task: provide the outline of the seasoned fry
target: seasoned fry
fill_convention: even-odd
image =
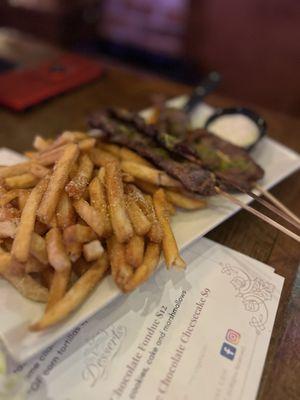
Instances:
[[[64,319],[82,303],[95,287],[103,278],[109,267],[107,255],[105,253],[101,258],[94,263],[74,284],[65,295],[63,298],[47,311],[41,319],[41,320],[30,326],[31,331],[40,331],[61,321]]]
[[[53,276],[54,278],[54,269],[50,266],[48,266],[40,272],[40,276],[42,285],[48,289],[50,289],[52,282]]]
[[[186,265],[184,261],[180,256],[177,244],[172,231],[169,221],[169,215],[167,206],[167,202],[164,191],[162,189],[158,189],[154,194],[153,198],[155,211],[159,221],[162,227],[163,233],[163,251],[166,264],[168,268],[174,266],[182,268]]]
[[[25,162],[17,164],[11,166],[3,167],[0,170],[0,178],[4,178],[11,177],[18,175],[21,175],[30,171],[31,166],[32,162],[28,161],[30,162]]]
[[[119,159],[120,157],[120,155],[121,147],[117,145],[109,143],[101,143],[101,145],[100,145],[102,149],[110,153],[114,156]]]
[[[40,235],[35,232],[32,233],[32,234],[30,246],[30,253],[38,260],[43,264],[46,265],[48,264],[48,257],[46,243],[45,239]]]
[[[143,283],[152,275],[156,268],[158,264],[160,256],[160,245],[158,244],[149,242],[146,249],[144,258],[143,262],[135,271],[132,277],[125,283],[123,289],[125,293],[131,291]]]
[[[206,207],[206,200],[204,199],[197,198],[191,193],[189,193],[181,189],[180,191],[176,191],[169,189],[164,188],[168,202],[172,203],[175,206],[190,210],[200,209]],[[150,183],[139,180],[135,180],[135,184],[141,189],[145,192],[150,194],[154,194],[158,187]]]
[[[25,173],[25,174],[8,177],[4,179],[5,185],[7,188],[14,189],[21,188],[19,189],[24,189],[31,188],[35,186],[39,180],[39,178],[31,173]]]
[[[36,135],[34,139],[33,146],[36,150],[41,151],[45,151],[50,146],[52,142],[51,139],[45,139],[42,137],[38,135]]]
[[[124,197],[124,192],[119,163],[114,161],[106,164],[105,173],[105,181],[107,197],[109,205],[110,216],[113,230],[119,242],[127,242],[133,235],[133,229],[129,218],[126,209]]]
[[[15,268],[15,266],[12,266],[12,262],[16,264],[16,261],[12,261],[12,256],[5,253],[0,253],[0,272],[3,277],[15,287],[20,294],[29,299],[39,302],[47,302],[48,298],[48,290],[40,284],[29,275],[28,275],[20,270],[25,268],[23,266]],[[16,272],[17,269],[20,273],[16,274],[15,270]]]
[[[143,236],[147,234],[148,233],[151,227],[151,223],[147,218],[143,212],[138,205],[130,195],[126,195],[125,197],[127,213],[128,213],[130,219],[135,231],[137,235]]]
[[[104,231],[104,225],[102,220],[97,210],[93,207],[87,203],[88,202],[82,199],[81,199],[74,202],[73,205],[77,213],[96,233],[99,237],[103,237]]]
[[[82,196],[91,179],[93,170],[93,164],[87,154],[84,154],[79,157],[79,165],[76,174],[72,180],[67,184],[65,189],[69,196],[70,197],[76,200],[80,199]]]
[[[135,178],[160,186],[169,187],[182,187],[181,183],[168,175],[164,171],[155,169],[156,168],[149,167],[145,165],[139,164],[129,161],[122,161],[121,166],[122,170],[130,174]]]
[[[163,234],[162,229],[158,221],[154,208],[153,204],[152,197],[148,195],[144,195],[135,185],[125,185],[125,192],[131,196],[141,209],[151,223],[151,227],[147,234],[147,235],[151,242],[160,243],[162,240]]]
[[[119,160],[115,156],[99,148],[92,148],[88,153],[92,161],[96,166],[101,167],[105,167],[107,163],[108,163]]]
[[[64,270],[60,271],[55,271],[52,279],[50,288],[49,293],[48,302],[46,308],[46,312],[50,309],[60,300],[61,300],[67,291],[68,285],[70,280],[71,272],[71,265],[70,267]]]
[[[3,206],[5,207],[0,207],[0,221],[13,220],[20,217],[20,211],[16,208],[7,204],[9,205]]]
[[[35,162],[37,162],[41,165],[45,166],[49,166],[53,164],[58,161],[59,158],[61,157],[65,150],[68,145],[64,145],[53,149],[48,150],[45,152],[41,153],[35,158]]]
[[[57,226],[63,230],[64,229],[74,224],[76,220],[76,217],[74,208],[68,195],[64,192],[63,192],[58,203],[56,211]]]
[[[25,264],[25,271],[27,274],[32,273],[39,273],[43,271],[46,268],[44,264],[43,264],[38,260],[34,257],[30,256],[29,257],[26,263]]]
[[[54,215],[61,193],[67,181],[70,170],[73,164],[77,158],[79,154],[78,146],[74,144],[69,144],[71,145],[67,145],[61,158],[57,162],[54,168],[54,171],[50,178],[49,184],[47,189],[43,197],[40,205],[38,211],[38,215],[41,221],[45,223],[49,223]]]
[[[19,196],[19,190],[17,189],[13,189],[1,195],[0,200],[0,207],[2,207],[13,200]]]
[[[64,131],[56,140],[52,141],[54,142],[46,149],[47,151],[60,147],[69,143],[76,143],[87,138],[87,134],[85,133],[80,132]]]
[[[81,152],[82,151],[87,151],[94,147],[96,143],[96,139],[94,138],[88,138],[83,140],[82,140],[78,142],[78,146]]]
[[[39,178],[43,178],[45,176],[49,173],[49,170],[45,167],[42,165],[36,163],[32,163],[31,167],[30,168],[30,173]]]
[[[75,224],[66,228],[63,233],[63,238],[65,243],[74,243],[72,242],[85,243],[91,241],[97,238],[96,233],[92,229],[91,227],[79,224]]]
[[[207,204],[206,200],[193,197],[187,195],[182,193],[169,190],[166,190],[166,197],[169,202],[178,207],[180,207],[184,209],[193,210],[205,208]]]
[[[100,242],[99,240],[95,240],[83,245],[83,254],[86,261],[89,262],[94,261],[101,257],[104,251],[103,247]]]
[[[112,276],[114,280],[118,287],[122,289],[124,285],[132,275],[133,271],[131,266],[127,262],[125,256],[125,244],[119,242],[115,235],[107,240],[107,246],[108,252],[111,268]]]
[[[18,206],[21,211],[22,211],[27,201],[30,194],[30,190],[26,189],[19,189],[18,192]]]
[[[0,254],[0,274],[2,274],[6,272],[9,267],[12,259],[11,254],[10,254],[6,252],[1,249]]]
[[[72,266],[69,258],[64,247],[61,232],[56,228],[52,228],[46,235],[46,241],[47,251],[49,262],[53,267],[56,270],[60,271],[68,269]]]
[[[146,166],[152,168],[153,168],[153,164],[152,164],[143,158],[133,151],[125,147],[122,147],[120,150],[119,157],[120,157],[122,161],[128,161],[133,162],[137,164]]]
[[[126,260],[133,268],[137,268],[142,263],[144,254],[144,239],[142,236],[134,235],[125,246],[125,254]]]
[[[95,177],[91,182],[89,186],[89,192],[91,204],[98,212],[103,224],[103,237],[109,237],[112,233],[112,229],[106,197],[105,189],[104,185],[100,181],[98,177]]]
[[[17,224],[16,221],[12,220],[8,221],[0,221],[0,237],[1,239],[8,238],[14,238],[16,235],[17,228]]]
[[[153,195],[159,187],[157,185],[144,181],[140,179],[135,179],[134,184],[139,187],[143,192]]]
[[[31,192],[25,205],[22,212],[20,222],[18,226],[15,238],[13,243],[12,250],[12,254],[18,261],[22,262],[26,262],[28,258],[30,249],[31,238],[34,228],[37,210],[47,187],[48,183],[48,178],[44,177]]]

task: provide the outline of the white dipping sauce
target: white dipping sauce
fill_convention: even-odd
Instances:
[[[208,126],[208,130],[221,138],[241,147],[247,147],[254,143],[258,139],[259,135],[259,130],[255,122],[245,115],[241,114],[233,114],[229,115],[224,115],[217,118],[211,122]]]

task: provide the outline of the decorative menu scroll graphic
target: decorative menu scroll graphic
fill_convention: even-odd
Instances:
[[[227,263],[225,264],[221,262],[222,272],[228,275],[231,279],[231,283],[237,292],[237,297],[240,297],[246,311],[252,313],[249,323],[250,326],[255,328],[257,334],[261,334],[265,329],[269,314],[268,311],[267,301],[272,300],[272,294],[275,288],[273,284],[258,277],[252,277],[242,268],[238,266],[234,266]]]

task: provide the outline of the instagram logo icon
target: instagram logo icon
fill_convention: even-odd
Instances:
[[[239,343],[240,339],[240,333],[237,332],[231,329],[228,329],[226,336],[226,340],[230,343],[237,345]]]

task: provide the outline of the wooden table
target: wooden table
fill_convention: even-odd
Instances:
[[[207,237],[268,264],[275,268],[277,273],[285,277],[285,282],[269,350],[258,396],[258,400],[267,400],[300,399],[300,272],[298,268],[300,259],[300,245],[296,242],[244,211],[240,212],[217,228],[210,232]],[[102,78],[92,83],[48,101],[23,113],[14,113],[0,108],[0,146],[5,146],[20,151],[30,149],[34,134],[42,134],[49,137],[59,134],[62,130],[85,129],[87,115],[101,106],[113,105],[127,107],[136,110],[149,106],[152,94],[163,93],[167,98],[189,92],[191,88],[123,67],[114,65],[110,62],[105,62],[106,72]],[[264,109],[256,107],[256,110],[266,118],[269,124],[269,135],[300,153],[300,120]],[[275,187],[272,192],[296,213],[300,216],[300,172],[294,174]],[[237,105],[234,100],[214,95],[207,99],[208,103],[215,106],[224,106]],[[44,56],[47,48],[50,54],[56,53],[55,49],[44,46],[44,51],[33,51],[31,60],[37,61],[39,55]],[[26,52],[19,51],[19,55],[28,59],[29,42],[25,41],[27,48]],[[2,32],[2,39],[8,36],[7,32]],[[11,41],[18,40],[14,36],[9,36]],[[13,57],[17,58],[18,52],[12,52]],[[6,48],[6,54],[10,52]],[[251,107],[251,104],[243,104]]]

